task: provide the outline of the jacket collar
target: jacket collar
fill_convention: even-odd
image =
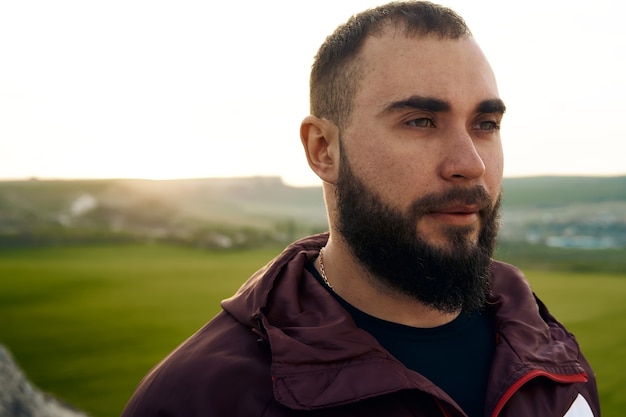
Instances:
[[[516,267],[500,262],[494,262],[493,267],[492,293],[489,308],[493,315],[498,338],[498,342],[492,365],[486,405],[486,410],[493,410],[502,400],[503,393],[510,392],[514,386],[534,375],[541,375],[563,383],[575,376],[584,376],[585,370],[579,360],[581,353],[575,338],[550,314],[544,304],[535,296],[523,274]]]
[[[222,307],[240,322],[260,333],[269,342],[272,358],[271,370],[275,397],[278,402],[292,409],[314,409],[345,404],[406,389],[419,389],[452,404],[454,403],[446,394],[424,377],[406,368],[394,358],[368,333],[356,327],[351,317],[323,287],[304,270],[305,264],[316,256],[329,237],[326,233],[306,238],[290,245],[276,258],[252,276],[234,296],[222,302]],[[490,392],[495,394],[487,401],[495,404],[500,397],[497,393],[503,393],[522,375],[533,368],[566,375],[583,371],[576,361],[579,349],[567,332],[536,301],[528,285],[520,272],[511,266],[495,262],[493,290],[489,308],[494,314],[497,331],[500,337],[491,372]],[[374,368],[376,378],[371,377]]]

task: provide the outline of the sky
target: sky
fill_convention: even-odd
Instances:
[[[308,113],[308,76],[313,57],[326,36],[353,14],[382,2],[370,0],[282,0],[217,2],[181,0],[38,0],[0,1],[0,179],[45,178],[137,178],[160,179],[245,176],[280,176],[291,185],[320,185],[320,180],[310,171],[300,143],[299,124]],[[507,111],[501,128],[505,155],[505,176],[562,175],[625,175],[626,139],[626,28],[616,1],[575,2],[564,1],[441,0],[464,17],[494,69]]]

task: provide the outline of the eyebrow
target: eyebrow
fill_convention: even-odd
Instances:
[[[384,107],[382,113],[389,113],[398,110],[410,109],[431,111],[436,112],[443,112],[448,111],[452,108],[449,103],[438,98],[415,95],[405,99],[392,102]]]
[[[435,112],[446,112],[451,110],[451,105],[446,101],[438,98],[415,95],[405,99],[392,102],[383,108],[382,114],[389,113],[398,110],[410,109],[419,110],[423,110]],[[504,114],[507,108],[501,99],[496,98],[494,99],[488,99],[479,103],[476,108],[476,112],[481,113],[487,113]]]
[[[477,107],[476,110],[479,113],[485,113],[504,114],[506,110],[506,107],[504,103],[501,99],[490,99],[482,101]]]

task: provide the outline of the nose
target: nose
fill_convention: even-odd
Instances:
[[[475,141],[466,130],[453,135],[443,145],[441,164],[440,169],[440,175],[448,181],[461,182],[479,178],[484,175],[486,168],[485,164],[477,148]]]

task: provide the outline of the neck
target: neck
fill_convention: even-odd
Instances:
[[[332,289],[346,301],[363,312],[383,320],[414,327],[425,328],[437,327],[450,322],[458,316],[459,312],[444,312],[434,309],[415,299],[392,289],[383,283],[353,256],[346,243],[335,239],[331,236],[323,252],[323,265],[321,264],[322,256],[317,258],[316,267]]]

